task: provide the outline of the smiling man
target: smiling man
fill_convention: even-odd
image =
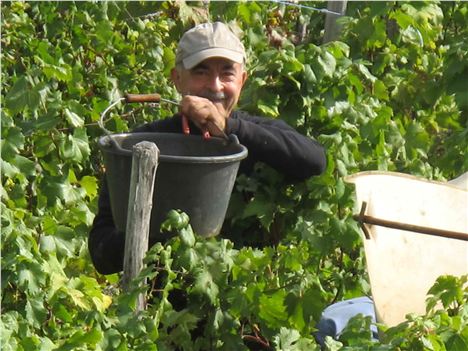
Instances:
[[[280,119],[273,119],[250,115],[246,112],[235,110],[243,86],[247,78],[245,67],[246,57],[244,47],[240,41],[225,24],[218,22],[198,25],[185,33],[181,39],[176,54],[176,64],[170,75],[177,89],[183,96],[178,113],[170,118],[155,121],[137,128],[133,132],[154,132],[183,133],[183,117],[188,120],[191,133],[199,135],[208,132],[213,136],[222,136],[226,134],[236,134],[240,142],[248,148],[248,157],[241,162],[239,172],[248,174],[256,162],[262,162],[282,173],[291,181],[304,179],[321,173],[325,170],[326,159],[323,147],[313,139],[303,136]],[[102,186],[99,201],[99,209],[90,232],[88,244],[92,260],[99,273],[108,274],[123,270],[123,258],[125,242],[125,233],[116,230],[112,216],[108,190],[105,181]]]
[[[184,97],[181,103],[181,113],[187,115],[198,126],[202,129],[207,129],[211,134],[220,136],[226,128],[226,121],[237,103],[247,76],[244,66],[246,60],[244,47],[238,38],[221,21],[213,24],[209,23],[200,25],[188,31],[182,38],[179,44],[176,56],[176,66],[172,71],[171,77],[177,89]]]

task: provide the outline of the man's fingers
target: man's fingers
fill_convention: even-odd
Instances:
[[[221,113],[216,105],[208,99],[196,96],[191,96],[185,95],[181,102],[180,109],[181,113],[188,118],[203,131],[207,130],[213,136],[224,136],[224,130],[226,117]]]
[[[203,139],[207,140],[208,139],[211,137],[210,133],[206,128],[203,132]]]
[[[190,129],[187,117],[186,116],[182,114],[182,125],[183,133],[186,135],[190,134]]]

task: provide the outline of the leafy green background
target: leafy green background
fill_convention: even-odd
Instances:
[[[468,3],[462,2],[348,2],[347,17],[340,19],[343,30],[341,40],[322,45],[324,14],[307,9],[270,2],[2,2],[1,30],[2,98],[1,136],[2,202],[1,344],[4,350],[170,350],[243,349],[318,350],[312,335],[322,309],[334,301],[369,294],[360,230],[352,217],[354,210],[354,190],[342,181],[346,175],[365,170],[385,170],[403,172],[430,179],[449,180],[468,170],[468,91],[465,84],[468,77]],[[175,227],[181,235],[153,248],[147,257],[148,267],[135,282],[132,293],[121,292],[118,275],[103,276],[96,273],[87,250],[86,239],[96,208],[99,181],[103,175],[102,160],[95,141],[103,133],[96,123],[105,108],[125,92],[146,93],[157,92],[170,99],[178,96],[168,78],[178,38],[188,27],[209,19],[226,21],[241,34],[249,55],[249,80],[240,102],[241,108],[273,118],[281,118],[305,134],[316,138],[327,147],[328,167],[324,175],[290,186],[275,171],[260,165],[251,177],[239,176],[226,221],[230,229],[226,239],[201,240],[194,235],[183,214],[172,213],[167,225]],[[468,350],[467,277],[441,277],[429,293],[427,315],[409,316],[406,322],[392,329],[381,325],[382,339],[376,343],[369,341],[369,319],[356,317],[339,341],[327,340],[329,350]],[[171,107],[121,106],[115,107],[106,126],[114,132],[126,131],[143,122],[172,115]],[[148,296],[148,309],[137,317],[133,312],[137,294],[143,290]],[[188,308],[175,310],[169,292],[178,291],[188,302]],[[157,276],[158,287],[142,283]],[[300,2],[317,7],[326,7],[324,2]],[[439,300],[445,308],[436,309]]]

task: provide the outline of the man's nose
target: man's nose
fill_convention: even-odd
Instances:
[[[219,75],[213,75],[210,79],[208,83],[208,87],[211,91],[215,92],[219,92],[222,91],[223,86]]]

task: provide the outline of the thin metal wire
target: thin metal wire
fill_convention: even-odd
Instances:
[[[112,133],[104,127],[104,118],[108,111],[122,101],[126,99],[124,98],[119,98],[119,99],[115,101],[106,108],[101,115],[100,119],[99,119],[98,123],[102,130],[108,135],[109,135]]]
[[[317,8],[305,5],[302,5],[286,1],[277,0],[273,0],[273,2],[295,7],[307,9],[324,13],[332,14],[337,15],[341,15],[341,13],[336,12],[325,9]]]
[[[181,105],[179,104],[181,103],[173,100],[171,100],[164,98],[160,97],[160,101],[172,104],[177,106]]]

